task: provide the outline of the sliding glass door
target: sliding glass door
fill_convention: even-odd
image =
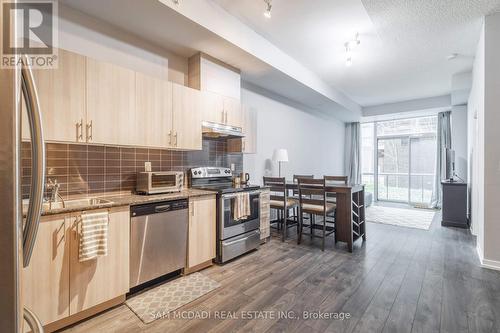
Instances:
[[[409,139],[408,137],[393,137],[389,138],[379,138],[377,143],[378,177],[377,196],[379,200],[393,201],[398,202],[408,202],[409,200]]]
[[[431,199],[435,165],[436,145],[436,141],[435,136],[397,136],[399,137],[377,138],[377,149],[378,177],[377,196],[379,200],[398,202],[405,202],[413,204],[422,205],[429,203]]]
[[[362,179],[367,191],[373,193],[375,200],[401,202],[421,206],[428,206],[431,200],[436,158],[436,142],[437,116],[368,123],[364,123],[361,127],[362,143]]]
[[[410,203],[422,205],[428,205],[431,201],[433,186],[434,174],[436,159],[436,136],[423,136],[419,137],[414,137],[410,138],[410,193]]]

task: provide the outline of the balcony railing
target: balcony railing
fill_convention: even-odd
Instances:
[[[393,173],[383,172],[378,174],[378,182],[377,186],[378,190],[377,197],[378,200],[416,203],[425,205],[430,203],[432,195],[434,176],[432,173],[413,173],[409,175],[406,173]],[[362,176],[366,191],[374,193],[375,191],[374,173],[363,173]]]

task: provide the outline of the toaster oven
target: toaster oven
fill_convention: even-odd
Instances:
[[[169,171],[164,172],[139,172],[137,175],[137,184],[136,191],[141,194],[156,194],[174,192],[178,192],[182,191],[183,187],[184,180],[184,176],[183,172]]]

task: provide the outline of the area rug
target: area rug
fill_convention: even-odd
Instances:
[[[194,274],[182,277],[154,288],[129,299],[125,303],[143,322],[147,324],[152,322],[157,319],[167,317],[170,312],[175,310],[220,287],[219,283],[199,273],[192,273]]]
[[[397,208],[382,206],[372,206],[367,208],[366,213],[366,221],[375,223],[395,225],[397,226],[427,230],[429,229],[435,214],[435,210],[421,209],[409,209]]]

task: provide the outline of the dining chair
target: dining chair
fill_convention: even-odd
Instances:
[[[298,227],[298,222],[295,218],[289,219],[289,214],[290,210],[294,211],[294,209],[298,204],[297,200],[289,197],[285,178],[263,177],[263,185],[270,188],[270,208],[277,211],[278,218],[270,223],[272,224],[276,223],[276,228],[278,231],[282,230],[282,241],[284,241],[288,233],[288,228],[296,226]]]
[[[302,242],[303,228],[309,228],[311,238],[322,238],[322,251],[324,251],[326,237],[335,233],[335,224],[327,220],[327,217],[335,213],[336,204],[332,202],[327,202],[327,194],[325,190],[325,179],[315,179],[299,178],[298,181],[299,203],[299,228],[298,245]],[[311,219],[308,224],[304,224],[304,214],[310,214],[313,216],[317,216],[322,217],[321,224],[317,223],[316,219]],[[314,230],[319,230],[321,231],[320,235],[315,234]]]
[[[301,178],[313,179],[314,177],[314,175],[301,175],[295,174],[294,173],[293,178],[294,183],[297,183],[298,179]],[[294,189],[292,192],[293,194],[293,198],[297,200],[298,203],[298,189]],[[297,207],[295,209],[295,217],[298,219],[298,204]],[[313,218],[312,215],[309,215],[308,218],[311,219]],[[296,221],[298,222],[298,220]]]
[[[325,184],[326,186],[331,185],[339,185],[337,184],[343,185],[347,185],[348,183],[348,177],[346,176],[324,176]],[[328,193],[327,196],[327,201],[330,202],[336,203],[336,197],[335,193]]]

